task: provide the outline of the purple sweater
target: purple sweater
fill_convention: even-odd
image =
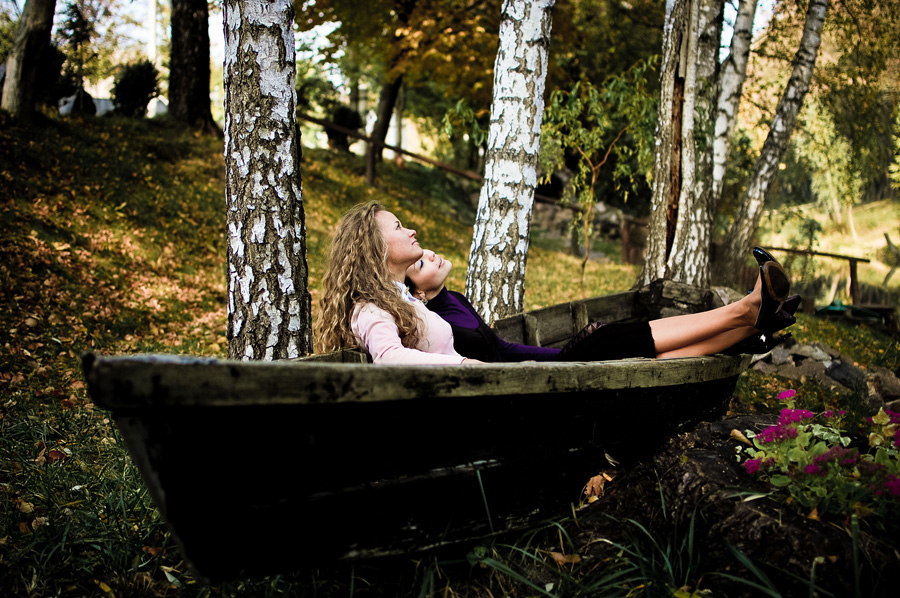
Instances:
[[[444,288],[437,296],[427,302],[426,307],[450,324],[453,331],[455,351],[463,356],[488,362],[552,361],[556,359],[560,349],[531,346],[508,342],[500,338],[496,334],[483,320],[464,295]]]

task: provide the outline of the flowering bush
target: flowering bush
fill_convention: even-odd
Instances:
[[[793,409],[794,390],[788,390],[778,396],[787,406],[782,409],[777,423],[756,434],[748,431],[746,435],[752,446],[738,450],[749,457],[743,463],[747,472],[790,494],[790,499],[807,512],[819,516],[845,517],[853,513],[870,520],[873,525],[886,529],[898,526],[896,514],[900,504],[900,413],[882,410],[866,420],[864,432],[869,444],[861,451],[849,436],[845,435],[842,428],[844,412],[826,411],[817,415],[807,409]]]

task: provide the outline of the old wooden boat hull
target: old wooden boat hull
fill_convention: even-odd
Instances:
[[[471,366],[373,366],[360,353],[344,352],[312,359],[275,362],[246,362],[166,356],[84,356],[84,370],[94,402],[110,410],[159,508],[196,573],[212,581],[294,570],[317,562],[413,552],[522,528],[567,512],[579,501],[584,483],[604,465],[604,451],[623,460],[656,446],[675,430],[723,415],[739,374],[749,366],[750,355],[663,360],[639,359],[590,363],[530,363]],[[558,329],[558,323],[543,331],[540,313],[529,323],[520,315],[517,320],[523,339]],[[639,294],[629,293],[615,301],[636,301]]]

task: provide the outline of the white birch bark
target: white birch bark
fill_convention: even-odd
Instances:
[[[466,292],[472,303],[487,322],[520,312],[524,302],[524,281],[532,207],[537,180],[537,167],[551,24],[551,10],[556,0],[504,0],[498,53],[495,65],[493,97],[485,171],[467,271]]]
[[[715,127],[715,137],[713,149],[712,195],[713,209],[717,206],[721,198],[727,161],[743,87],[752,38],[752,28],[757,6],[757,0],[740,0],[736,17],[729,56],[722,64],[721,85]]]
[[[711,212],[710,187],[715,104],[718,93],[719,62],[718,57],[723,17],[723,5],[717,0],[678,0],[667,14],[663,53],[664,57],[654,173],[652,207],[649,241],[645,264],[638,282],[640,287],[658,279],[674,280],[701,287],[709,286],[709,257],[713,217]]]
[[[667,258],[676,220],[681,177],[681,119],[686,74],[687,32],[690,20],[690,0],[669,0],[667,4],[661,64],[661,86],[658,110],[649,232],[644,264],[636,286],[644,286],[667,275]]]
[[[726,272],[735,272],[750,249],[762,212],[768,187],[777,170],[779,162],[787,146],[811,79],[821,40],[821,33],[829,0],[810,0],[800,44],[794,59],[792,73],[780,100],[761,153],[754,166],[754,170],[743,196],[739,210],[726,238],[726,255],[725,264]]]
[[[30,124],[34,113],[35,99],[35,88],[40,57],[49,45],[56,0],[27,0],[22,13],[14,41],[6,62],[6,73],[0,101],[0,107],[9,112],[18,120],[25,124]]]
[[[226,115],[225,138],[228,280],[228,331],[230,359],[268,360],[301,356],[312,351],[310,296],[308,292],[305,227],[300,180],[300,145],[295,120],[295,59],[292,6],[290,0],[226,0],[224,7]]]
[[[708,287],[710,282],[709,262],[713,219],[710,184],[713,161],[712,155],[715,107],[718,94],[719,58],[724,11],[721,0],[695,0],[693,4],[688,49],[688,63],[685,92],[682,144],[682,179],[675,232],[666,261],[666,278],[703,288]]]

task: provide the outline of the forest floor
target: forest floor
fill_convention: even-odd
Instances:
[[[80,355],[86,351],[117,354],[153,352],[225,357],[224,169],[221,138],[194,135],[165,120],[137,121],[112,118],[76,120],[45,117],[36,128],[24,131],[0,113],[0,595],[20,596],[449,595],[471,596],[596,595],[603,561],[575,558],[578,551],[549,549],[546,542],[559,545],[563,524],[552,524],[538,545],[518,538],[395,562],[340,564],[329,570],[309,569],[290,575],[204,587],[190,574],[108,414],[90,403],[80,369]],[[383,164],[375,189],[365,183],[363,160],[357,156],[306,149],[302,175],[314,317],[330,230],[347,207],[375,198],[417,230],[420,242],[463,265],[471,237],[476,189],[423,166]],[[570,255],[560,242],[535,230],[528,263],[526,309],[630,289],[638,275],[637,266],[622,263],[617,240],[599,240],[595,248],[609,259],[589,262],[584,287],[580,284],[580,257]],[[857,367],[900,371],[900,343],[884,332],[801,314],[793,336],[804,343],[823,342],[851,358]],[[779,413],[779,392],[796,389],[799,407],[819,411],[842,408],[842,398],[814,380],[790,380],[752,370],[742,376],[731,410],[739,414]],[[856,220],[857,230],[871,240],[896,231],[895,205],[887,204],[874,217]],[[661,589],[672,592],[698,583],[674,579],[619,588],[622,595],[655,595]],[[873,260],[874,280],[884,277],[879,244],[852,247]],[[449,286],[463,289],[465,269],[455,268]],[[819,238],[825,251],[832,232],[826,225]]]

